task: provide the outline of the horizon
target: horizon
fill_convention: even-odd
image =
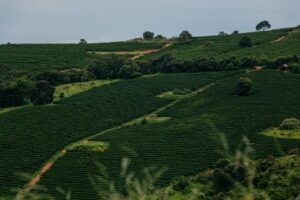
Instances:
[[[150,31],[156,34],[161,34],[169,38],[176,36],[183,30],[187,30],[191,32],[193,36],[202,36],[217,35],[221,30],[230,33],[235,30],[242,32],[254,32],[256,24],[263,20],[268,20],[271,24],[273,29],[292,27],[299,26],[298,21],[300,14],[296,9],[300,6],[300,2],[296,0],[292,0],[287,4],[280,0],[256,0],[249,2],[242,2],[235,0],[230,0],[225,3],[219,0],[165,0],[162,2],[155,0],[149,2],[145,1],[131,0],[124,2],[120,2],[116,0],[101,2],[94,0],[88,0],[84,1],[76,0],[45,0],[42,2],[38,0],[5,0],[0,2],[0,43],[5,44],[9,42],[13,44],[66,43],[77,43],[82,37],[90,43],[110,42],[123,41],[141,37],[144,31]]]

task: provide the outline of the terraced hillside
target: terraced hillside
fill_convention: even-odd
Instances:
[[[155,42],[114,42],[112,43],[78,44],[20,44],[4,45],[0,45],[0,63],[6,65],[10,67],[14,67],[20,70],[33,70],[38,71],[45,69],[61,69],[73,67],[85,67],[92,60],[98,57],[99,59],[99,55],[89,53],[87,52],[100,51],[110,52],[123,51],[134,51],[154,49],[158,49],[162,47],[165,43]]]
[[[299,28],[288,28],[262,32],[245,33],[225,36],[196,37],[188,41],[170,40],[166,42],[123,42],[92,44],[50,44],[0,45],[0,82],[3,81],[3,91],[12,92],[14,86],[22,83],[18,78],[28,79],[28,86],[38,80],[49,80],[44,77],[38,79],[39,72],[53,73],[66,79],[51,84],[56,84],[55,103],[42,106],[33,106],[28,102],[29,95],[23,98],[25,104],[11,104],[25,106],[0,108],[0,199],[10,200],[17,196],[16,188],[29,190],[38,183],[47,187],[48,192],[59,199],[64,199],[62,194],[56,191],[58,186],[72,193],[72,199],[97,199],[98,195],[91,182],[91,178],[98,174],[99,170],[94,162],[98,162],[106,166],[108,175],[119,187],[122,183],[119,178],[122,158],[127,157],[131,159],[130,171],[136,172],[141,177],[145,167],[167,167],[166,171],[158,185],[164,185],[177,176],[194,174],[214,164],[218,159],[231,156],[241,145],[242,136],[247,136],[253,145],[256,159],[270,155],[283,155],[290,149],[300,146],[300,140],[268,137],[260,133],[264,130],[278,126],[283,119],[294,117],[300,118],[300,75],[287,71],[271,70],[257,67],[257,72],[250,69],[242,72],[236,69],[246,69],[244,65],[230,68],[216,66],[208,63],[217,63],[233,57],[240,59],[251,56],[259,60],[275,61],[271,67],[276,68],[281,64],[276,62],[279,57],[293,56],[289,64],[297,69],[300,52],[300,35]],[[236,81],[242,76],[248,76],[254,81],[254,89],[250,96],[243,97],[232,94]],[[251,37],[254,45],[247,48],[240,47],[239,42],[243,36]],[[119,56],[107,57],[109,61],[96,63],[88,68],[89,64],[110,52]],[[183,62],[187,60],[200,59],[213,58],[219,62]],[[115,76],[95,76],[103,67],[108,74],[115,70]],[[132,57],[122,63],[110,61],[118,60],[120,55]],[[188,64],[190,70],[180,71],[181,64]],[[21,173],[31,174],[28,181],[20,177]],[[180,62],[173,62],[172,57],[160,57],[164,54],[170,54]],[[123,73],[126,75],[135,73],[139,76],[117,76]],[[70,79],[77,72],[81,79]],[[208,70],[219,70],[219,72],[196,72]],[[100,185],[101,190],[106,190],[106,185]],[[73,83],[78,81],[90,81],[85,83]],[[153,58],[162,58],[159,63]],[[169,72],[162,75],[156,72]],[[13,99],[15,95],[7,96]],[[156,74],[141,76],[150,73]],[[115,79],[122,78],[129,80]]]
[[[27,107],[12,111],[0,114],[0,175],[1,179],[0,184],[0,192],[1,196],[8,196],[11,198],[15,193],[10,191],[11,188],[18,187],[22,187],[27,182],[20,179],[17,173],[26,173],[33,174],[43,166],[50,158],[67,145],[104,130],[108,129],[149,113],[173,101],[170,99],[160,99],[155,96],[175,88],[182,89],[189,89],[193,90],[204,86],[217,80],[240,72],[225,72],[223,73],[167,74],[161,74],[139,78],[133,80],[121,81],[102,86],[60,101],[55,105]]]
[[[141,124],[116,130],[97,137],[92,141],[104,141],[110,143],[108,148],[105,152],[94,151],[87,148],[83,150],[71,150],[54,164],[53,168],[43,176],[41,184],[46,186],[55,197],[62,198],[56,191],[57,186],[71,191],[73,199],[96,199],[97,194],[92,185],[90,177],[100,173],[94,162],[99,162],[107,167],[108,174],[116,183],[120,183],[119,175],[121,168],[120,164],[123,157],[130,156],[123,150],[124,146],[137,153],[131,154],[132,162],[129,170],[141,173],[142,169],[149,166],[164,167],[168,169],[160,183],[162,184],[177,176],[194,174],[206,167],[210,166],[220,158],[232,155],[240,146],[243,136],[247,136],[253,145],[255,152],[254,157],[259,158],[269,155],[281,155],[290,149],[300,146],[300,140],[277,139],[268,137],[261,134],[262,130],[279,124],[283,119],[293,116],[300,117],[300,75],[267,70],[262,72],[254,72],[246,74],[255,82],[254,92],[250,96],[244,97],[233,95],[232,90],[239,75],[220,81],[203,92],[183,100],[159,113],[157,117],[166,117],[159,123],[148,119]],[[187,80],[192,78],[191,74],[186,76]]]
[[[235,56],[238,58],[243,58],[249,56],[254,56],[259,59],[271,59],[269,60],[275,59],[279,57],[291,56],[300,54],[300,29],[296,29],[296,30],[291,31],[286,35],[278,39],[271,42],[267,42],[260,45],[249,48],[241,49],[234,51],[229,52],[221,56],[222,58],[226,57]]]
[[[234,56],[238,58],[242,58],[247,57],[251,55],[260,58],[269,59],[273,59],[279,56],[288,56],[295,55],[300,53],[298,48],[300,39],[300,33],[294,28],[289,28],[287,29],[281,29],[264,32],[258,32],[246,33],[234,35],[220,36],[198,37],[194,38],[187,42],[180,42],[173,45],[167,48],[160,52],[145,56],[143,59],[148,59],[155,58],[159,56],[163,53],[167,53],[172,55],[176,58],[180,60],[184,60],[204,58],[221,58]],[[246,36],[252,39],[254,46],[249,48],[240,48],[239,43],[240,39]]]
[[[85,67],[95,59],[101,57],[101,52],[107,53],[112,52],[138,52],[144,50],[155,50],[150,54],[139,58],[144,60],[156,58],[163,54],[168,53],[180,60],[184,60],[204,58],[221,58],[233,56],[239,58],[243,58],[250,55],[265,59],[273,59],[279,56],[289,56],[299,54],[299,31],[295,28],[288,28],[262,32],[255,32],[224,36],[216,36],[196,37],[187,42],[178,42],[170,41],[166,48],[160,49],[166,45],[166,42],[119,42],[109,43],[87,44],[38,44],[0,45],[0,64],[4,64],[10,67],[14,67],[20,70],[27,70],[36,71],[54,69],[62,69],[74,67],[80,68]],[[247,36],[252,39],[255,46],[248,48],[242,48],[238,45],[240,38]],[[161,51],[156,50],[161,49]]]

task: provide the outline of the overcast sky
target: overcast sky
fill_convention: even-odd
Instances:
[[[188,30],[194,35],[208,35],[215,34],[221,31],[231,32],[236,29],[242,32],[253,31],[258,22],[265,19],[270,21],[274,28],[295,26],[300,24],[300,0],[185,0],[0,0],[0,43],[12,42],[13,43],[35,43],[70,42],[79,41],[80,38],[84,38],[91,42],[115,41],[128,39],[141,36],[144,31],[148,30],[168,36],[174,36],[183,30]]]

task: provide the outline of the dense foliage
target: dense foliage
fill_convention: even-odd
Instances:
[[[249,95],[252,89],[253,85],[253,84],[252,80],[246,77],[241,77],[243,78],[240,78],[236,84],[235,88],[236,94],[240,95],[241,96],[245,96]]]
[[[243,36],[239,42],[239,45],[242,47],[251,47],[252,45],[252,39],[249,37],[245,36],[244,38]]]
[[[49,82],[45,81],[37,81],[33,90],[30,99],[31,97],[31,102],[35,105],[42,105],[52,103],[54,96],[55,89]]]
[[[257,24],[256,29],[257,30],[259,31],[262,30],[264,31],[271,28],[271,24],[267,21],[265,20]]]
[[[18,106],[26,104],[31,102],[35,105],[39,105],[52,103],[54,94],[55,88],[52,86],[46,81],[38,81],[34,82],[30,80],[24,78],[20,78],[13,82],[14,81],[7,81],[1,84],[0,85],[0,108],[14,106]]]
[[[218,161],[214,168],[200,173],[198,175],[191,177],[181,177],[180,179],[174,180],[170,186],[153,193],[157,196],[153,199],[158,199],[162,198],[162,192],[169,199],[176,197],[180,199],[220,200],[227,199],[238,200],[242,199],[261,200],[266,200],[270,199],[275,200],[298,199],[300,187],[299,182],[300,158],[299,149],[295,149],[290,151],[289,155],[284,157],[276,158],[272,156],[254,161],[250,159],[249,164],[240,159],[238,160],[229,160],[225,159]]]
[[[182,31],[179,36],[179,40],[184,41],[186,41],[192,39],[192,35],[189,31],[185,30],[186,31]]]
[[[146,40],[150,40],[154,39],[154,33],[149,31],[147,31],[143,33],[143,38]]]
[[[88,71],[98,79],[107,79],[122,78],[126,79],[133,78],[140,76],[139,67],[135,62],[129,59],[125,59],[125,58],[114,55],[113,55],[102,58],[96,61],[91,65],[89,66]]]

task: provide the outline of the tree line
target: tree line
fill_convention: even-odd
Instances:
[[[35,81],[35,82],[29,79],[24,78],[20,78],[15,81],[8,81],[0,84],[0,107],[6,107],[23,105],[29,103],[31,103],[35,105],[41,105],[50,103],[53,101],[53,97],[55,90],[54,86],[53,86],[48,82],[43,80]]]

